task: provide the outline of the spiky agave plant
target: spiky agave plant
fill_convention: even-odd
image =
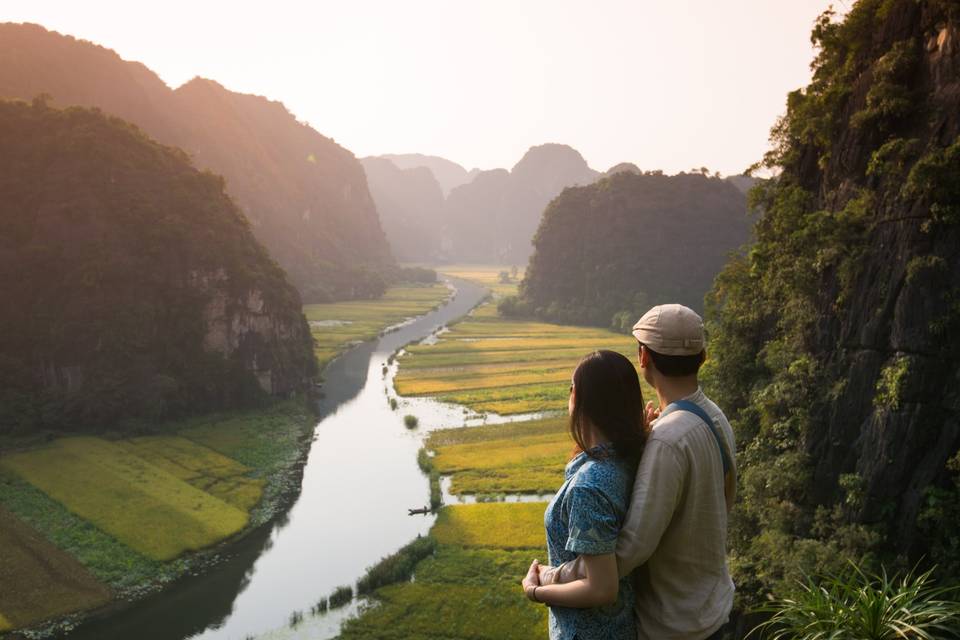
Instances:
[[[747,637],[760,634],[773,640],[943,640],[947,638],[960,638],[960,602],[956,601],[957,587],[936,587],[932,578],[933,569],[920,573],[915,569],[903,574],[888,575],[885,569],[878,575],[866,573],[852,564],[852,569],[841,575],[809,578],[799,584],[797,596],[775,600],[755,611],[774,614],[770,619],[754,628]]]

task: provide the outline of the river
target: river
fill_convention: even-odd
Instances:
[[[461,317],[482,300],[487,290],[470,282],[455,279],[456,294],[444,306],[346,352],[327,366],[314,439],[307,457],[299,496],[283,516],[255,531],[231,547],[225,560],[202,574],[185,578],[166,590],[107,617],[84,625],[68,636],[72,640],[206,640],[264,638],[308,638],[319,640],[336,636],[343,618],[357,610],[358,603],[320,615],[309,615],[312,606],[340,585],[354,585],[365,569],[430,529],[435,516],[408,516],[407,508],[420,507],[429,501],[428,481],[415,462],[425,432],[438,427],[457,426],[486,419],[465,414],[461,407],[420,400],[399,399],[400,407],[394,411],[389,406],[395,365],[388,366],[389,357],[406,344],[426,338],[447,323]],[[418,416],[421,425],[415,430],[405,429],[402,418],[407,412]],[[294,612],[303,612],[304,620],[293,628],[288,624]]]

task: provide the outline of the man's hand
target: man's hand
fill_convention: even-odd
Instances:
[[[658,418],[660,414],[660,410],[658,406],[655,407],[653,401],[647,401],[645,410],[646,420],[648,425]]]

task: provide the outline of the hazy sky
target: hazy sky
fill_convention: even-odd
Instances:
[[[196,75],[211,78],[236,91],[259,94],[282,102],[298,117],[358,155],[416,152],[445,156],[470,168],[511,167],[530,145],[560,141],[578,149],[594,169],[603,170],[622,160],[671,172],[702,166],[728,174],[741,171],[766,151],[768,131],[784,107],[786,93],[807,83],[812,50],[808,36],[815,18],[830,0],[471,0],[407,0],[269,1],[171,0],[152,2],[93,0],[0,0],[0,21],[31,22],[112,48],[124,58],[143,62],[174,88]]]

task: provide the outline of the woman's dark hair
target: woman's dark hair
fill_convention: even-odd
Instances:
[[[599,431],[603,439],[612,443],[617,454],[634,462],[639,461],[648,433],[648,428],[645,422],[644,402],[636,369],[628,358],[614,351],[600,350],[589,354],[582,359],[573,374],[574,405],[571,411],[569,429],[578,451],[588,451],[585,445],[587,431],[591,424]]]

